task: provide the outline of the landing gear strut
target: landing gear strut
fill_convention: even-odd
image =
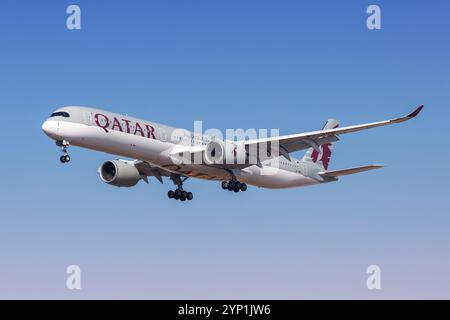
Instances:
[[[242,183],[234,179],[232,179],[228,181],[223,181],[221,185],[222,187],[222,189],[236,192],[243,191],[243,192],[247,190],[247,186],[246,183]]]
[[[71,159],[69,155],[68,154],[68,149],[70,145],[68,141],[64,140],[59,140],[61,141],[56,141],[56,145],[61,148],[60,149],[63,154],[60,158],[60,162],[62,163],[66,163],[70,162]]]
[[[189,200],[189,201],[193,199],[193,195],[192,192],[188,192],[183,189],[183,182],[189,178],[187,177],[186,177],[182,180],[180,176],[172,176],[171,178],[173,182],[177,185],[177,189],[168,191],[168,198],[183,201]]]

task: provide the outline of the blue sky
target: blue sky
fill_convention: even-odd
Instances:
[[[3,1],[0,16],[0,72],[2,123],[2,174],[0,212],[0,298],[184,298],[287,299],[314,298],[450,298],[450,253],[448,195],[450,68],[450,34],[448,1],[375,1],[382,9],[382,30],[370,31],[366,28],[366,1],[76,1]],[[96,172],[99,164],[115,156],[73,148],[71,165],[60,165],[58,148],[41,132],[41,124],[54,109],[64,105],[88,105],[192,130],[193,120],[203,120],[205,128],[280,128],[281,135],[318,129],[329,116],[340,119],[342,126],[403,115],[422,103],[427,106],[418,118],[405,124],[343,136],[337,145],[329,168],[335,169],[374,163],[387,164],[385,169],[344,178],[338,183],[291,190],[260,190],[253,187],[240,195],[223,191],[217,183],[189,180],[186,187],[195,194],[195,201],[184,203],[169,200],[165,194],[173,185],[153,182],[130,189],[113,188],[101,182]],[[65,268],[74,263],[82,269],[82,291],[67,291]],[[82,30],[66,30],[66,7],[75,2],[82,9]],[[366,268],[373,263],[382,269],[382,291],[369,291],[366,287]]]

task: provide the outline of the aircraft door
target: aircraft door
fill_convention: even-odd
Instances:
[[[85,112],[84,111],[83,116],[84,123],[88,125],[92,125],[93,121],[93,114],[90,112]]]

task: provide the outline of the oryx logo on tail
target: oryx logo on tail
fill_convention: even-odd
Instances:
[[[320,153],[315,150],[313,150],[311,154],[311,158],[314,163],[316,163],[319,161],[321,161],[325,170],[327,171],[331,156],[331,144],[324,144],[319,147],[321,152]]]
[[[329,143],[326,143],[321,145],[315,147],[315,148],[311,147],[306,154],[303,159],[305,161],[311,161],[322,167],[323,169],[328,170],[329,165],[332,153],[333,144]],[[335,119],[328,119],[324,126],[323,126],[322,130],[326,130],[335,129],[339,127],[339,121]]]

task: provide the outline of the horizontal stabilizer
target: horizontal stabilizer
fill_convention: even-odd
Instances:
[[[378,169],[384,167],[381,165],[370,165],[366,166],[358,167],[353,168],[338,170],[323,172],[319,172],[318,174],[324,177],[328,177],[333,178],[346,175],[358,173],[371,170]]]

